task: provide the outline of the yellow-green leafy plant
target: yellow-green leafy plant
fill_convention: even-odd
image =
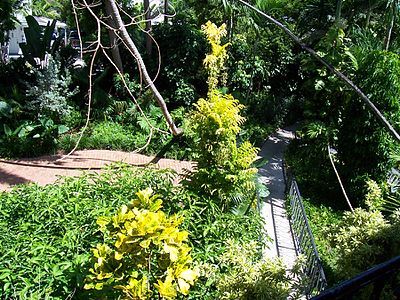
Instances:
[[[209,92],[211,92],[218,87],[218,80],[223,69],[228,56],[226,48],[229,46],[229,43],[221,45],[221,40],[227,33],[226,28],[226,24],[222,24],[219,28],[212,22],[208,21],[205,25],[202,25],[202,30],[205,35],[211,46],[211,53],[207,54],[205,59],[203,63],[209,74],[208,79],[208,88]]]
[[[260,250],[256,242],[244,244],[233,241],[227,241],[227,251],[220,256],[220,263],[228,269],[228,272],[217,275],[218,299],[246,300],[249,299],[272,299],[276,300],[293,299],[300,299],[304,297],[301,293],[304,289],[306,282],[306,278],[301,270],[305,262],[302,256],[298,258],[294,266],[289,270],[279,258],[274,260],[267,258],[262,259],[260,256]]]
[[[127,299],[148,299],[155,296],[164,299],[174,299],[180,294],[187,295],[198,276],[198,271],[192,268],[191,248],[187,246],[188,232],[179,230],[179,226],[183,220],[183,216],[173,215],[169,217],[161,210],[162,202],[158,195],[153,195],[151,188],[137,192],[137,198],[128,205],[123,205],[113,217],[100,217],[97,222],[104,237],[105,242],[92,249],[94,262],[84,288],[89,289],[114,292],[119,291],[122,296]]]
[[[381,258],[386,256],[385,252],[388,250],[387,243],[390,243],[391,237],[388,237],[383,233],[389,231],[390,225],[381,213],[377,210],[369,211],[360,208],[356,208],[354,212],[345,212],[341,221],[337,224],[333,224],[327,231],[327,236],[335,255],[336,261],[335,265],[339,280],[347,279],[367,269],[380,261]]]
[[[228,55],[226,50],[227,44],[221,45],[221,40],[226,34],[225,24],[219,27],[209,21],[201,27],[211,46],[211,53],[206,56],[204,64],[209,74],[208,83],[209,89],[207,99],[200,98],[195,105],[195,109],[188,118],[187,129],[188,134],[192,136],[194,143],[193,151],[197,162],[197,170],[191,178],[191,184],[199,188],[201,192],[210,195],[216,194],[224,201],[224,205],[228,207],[231,196],[239,192],[249,195],[255,190],[254,179],[257,170],[251,167],[252,162],[256,159],[257,149],[248,142],[244,142],[238,147],[237,136],[240,131],[240,127],[246,119],[239,114],[244,106],[230,94],[224,94],[217,89],[221,72]]]
[[[384,203],[384,199],[382,190],[376,181],[369,179],[371,180],[367,180],[366,185],[367,189],[367,193],[365,197],[365,204],[370,211],[376,211],[381,210]]]

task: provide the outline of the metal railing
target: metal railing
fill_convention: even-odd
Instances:
[[[399,190],[400,186],[400,170],[393,168],[392,168],[388,175],[387,180],[387,182],[390,188],[390,192],[392,193],[396,193]]]
[[[289,211],[295,246],[297,253],[305,256],[305,264],[303,270],[308,279],[304,292],[307,300],[323,291],[328,286],[321,262],[307,218],[297,183],[294,178],[285,176],[287,189],[288,187],[287,193],[290,204]]]
[[[373,300],[384,299],[400,299],[400,285],[398,281],[396,283],[396,275],[400,274],[400,255],[388,261],[380,264],[344,282],[333,288],[326,290],[312,299],[315,300],[341,299],[345,300],[352,299],[369,299]],[[392,295],[383,297],[382,292],[386,284],[392,285]],[[362,296],[363,291],[368,293]],[[369,291],[365,290],[370,287]]]

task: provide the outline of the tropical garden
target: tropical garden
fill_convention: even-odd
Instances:
[[[0,294],[3,299],[301,299],[307,279],[303,273],[301,257],[290,271],[280,260],[263,257],[262,252],[267,236],[258,210],[260,194],[266,193],[257,178],[257,154],[264,141],[279,127],[296,124],[296,136],[285,154],[286,165],[299,183],[310,224],[329,284],[333,286],[393,257],[400,255],[400,212],[399,169],[400,93],[400,3],[396,0],[302,0],[252,0],[247,2],[269,16],[263,16],[239,1],[217,0],[166,0],[156,7],[147,0],[62,1],[32,0],[25,30],[26,43],[20,45],[24,56],[0,64],[0,158],[9,159],[59,153],[66,155],[78,149],[103,149],[128,151],[196,162],[196,170],[187,172],[179,185],[174,184],[174,171],[114,164],[100,175],[89,173],[76,178],[64,178],[48,186],[22,185],[0,195]],[[23,1],[8,0],[0,2],[0,43],[10,39],[7,32],[16,26],[15,12],[25,10]],[[55,21],[42,28],[31,14],[64,21],[78,36],[78,46],[63,45],[61,36],[54,40]],[[394,288],[400,280],[394,277],[383,293],[384,299],[396,299]],[[158,12],[158,23],[150,22]],[[369,298],[368,291],[359,298]]]

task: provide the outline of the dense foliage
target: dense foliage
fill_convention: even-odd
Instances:
[[[171,176],[170,172],[141,169],[131,169],[120,166],[101,175],[87,175],[77,179],[67,178],[58,184],[41,187],[34,185],[21,187],[9,193],[1,192],[0,197],[0,206],[1,214],[0,219],[1,229],[0,250],[2,256],[0,265],[1,297],[27,299],[32,298],[43,298],[64,299],[70,295],[79,295],[83,292],[84,279],[89,268],[89,249],[102,241],[97,229],[96,219],[101,216],[110,216],[115,212],[115,208],[135,198],[135,192],[150,187],[157,189],[160,193],[167,194],[172,189]]]
[[[149,154],[198,160],[198,171],[188,178],[184,188],[175,189],[165,175],[120,169],[120,173],[68,180],[63,184],[45,188],[27,187],[1,196],[1,253],[6,253],[0,269],[4,297],[30,297],[66,297],[83,293],[84,278],[89,267],[88,250],[100,241],[114,248],[109,235],[102,239],[93,221],[100,215],[111,217],[117,208],[136,198],[136,192],[150,187],[163,198],[165,218],[179,212],[185,217],[180,226],[188,232],[193,261],[199,266],[200,275],[195,286],[191,287],[189,298],[257,298],[261,292],[273,298],[285,297],[293,286],[286,284],[290,277],[279,264],[259,261],[260,218],[253,209],[255,169],[251,167],[257,151],[247,140],[261,144],[274,128],[300,120],[296,141],[291,144],[286,157],[303,193],[311,201],[306,205],[321,255],[331,283],[345,279],[399,253],[397,232],[400,197],[396,186],[387,182],[392,168],[398,167],[398,145],[359,97],[326,68],[304,53],[285,36],[283,32],[237,2],[225,0],[194,1],[169,0],[169,18],[151,29],[159,47],[146,50],[142,4],[132,5],[130,1],[118,1],[124,11],[138,17],[127,29],[144,57],[151,76],[167,103],[178,126],[184,125],[187,134],[179,138],[171,138],[161,112],[148,90],[142,84],[140,72],[127,50],[119,46],[124,74],[119,76],[103,54],[98,53],[94,65],[90,121],[78,148],[99,148],[131,151],[139,149]],[[23,58],[0,65],[0,157],[33,156],[60,150],[69,151],[75,146],[88,114],[89,67],[72,68],[79,54],[72,47],[60,48],[50,40],[53,23],[42,29],[28,17],[27,40]],[[255,0],[250,2],[278,19],[297,35],[304,44],[315,49],[317,53],[358,85],[396,129],[400,130],[399,107],[399,0],[362,1],[277,0]],[[73,27],[74,17],[70,1],[34,0],[33,12],[53,17],[62,17]],[[13,12],[21,2],[7,0],[0,3],[0,42],[6,41],[5,31],[14,27]],[[85,46],[96,39],[96,22],[90,12],[80,9],[78,16]],[[354,214],[345,211],[345,200],[328,156],[329,150],[352,203],[357,208]],[[91,10],[99,16],[107,16],[104,5],[94,5]],[[229,247],[243,252],[243,260],[238,260],[228,251]],[[208,19],[224,26],[220,27],[207,23],[205,36],[200,28]],[[102,32],[101,41],[106,46],[111,42],[108,32]],[[159,274],[161,280],[175,282],[167,273]],[[82,57],[87,66],[91,55],[90,51]],[[143,274],[133,280],[141,281],[145,290]],[[130,273],[121,279],[126,287]],[[122,79],[135,97],[134,103]],[[123,14],[124,21],[131,23],[131,19]],[[40,47],[36,50],[34,39]]]
[[[35,185],[22,186],[11,192],[1,194],[1,237],[0,241],[2,257],[0,271],[1,297],[36,298],[63,299],[70,295],[87,300],[88,295],[82,287],[91,282],[85,280],[91,266],[89,250],[104,242],[115,244],[108,238],[103,239],[95,220],[104,227],[121,205],[133,204],[138,215],[150,217],[149,213],[162,203],[155,198],[141,197],[148,202],[139,204],[131,201],[141,196],[135,192],[150,187],[167,200],[163,202],[163,211],[169,214],[179,213],[185,217],[181,227],[189,233],[189,246],[193,248],[193,256],[196,263],[207,262],[219,268],[218,257],[225,251],[224,241],[230,239],[246,241],[257,240],[260,234],[260,220],[255,215],[241,216],[228,213],[221,213],[211,200],[201,199],[190,193],[172,185],[172,173],[168,171],[158,171],[150,169],[135,169],[125,166],[113,166],[110,170],[100,175],[86,175],[80,178],[67,178],[55,185],[40,187]],[[216,291],[216,278],[199,277],[200,283],[195,286],[194,295],[214,295]],[[173,251],[178,245],[171,240],[167,240],[169,247],[164,248],[173,263],[177,263]],[[162,211],[150,213],[154,216],[164,217],[163,222],[182,222],[182,217],[172,217],[168,219]],[[184,272],[182,278],[187,282],[192,282],[190,272]],[[186,239],[187,233],[176,231],[178,239]],[[154,260],[154,271],[163,276],[161,271]],[[161,252],[153,252],[166,262]],[[137,209],[141,205],[146,206],[149,211]],[[185,291],[185,283],[180,281],[181,288]],[[184,251],[189,249],[181,243]],[[147,226],[157,223],[146,222]],[[140,243],[146,248],[146,243]]]

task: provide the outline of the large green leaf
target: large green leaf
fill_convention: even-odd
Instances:
[[[68,132],[69,128],[67,126],[63,125],[59,125],[58,128],[58,134],[60,135],[65,133]]]
[[[45,51],[50,53],[51,43],[53,33],[55,29],[56,22],[54,19],[51,24],[48,23],[45,29],[43,39],[43,43],[45,47]]]
[[[12,134],[12,130],[10,128],[7,124],[3,124],[4,131],[7,136],[11,136]]]

